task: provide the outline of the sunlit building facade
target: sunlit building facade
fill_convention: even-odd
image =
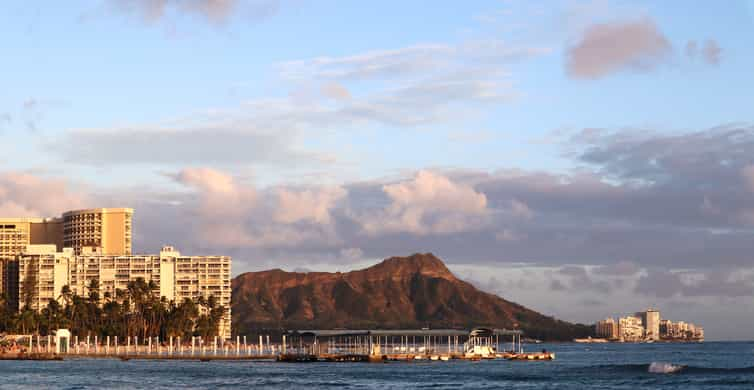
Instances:
[[[655,341],[660,340],[661,336],[660,327],[661,318],[660,317],[660,312],[654,309],[648,309],[645,311],[636,313],[636,316],[641,318],[643,322],[644,326],[645,339]]]
[[[76,210],[65,212],[62,217],[63,223],[63,238],[62,247],[73,248],[76,254],[81,254],[85,248],[98,248],[99,252],[108,255],[130,255],[132,251],[132,228],[133,208],[99,208],[95,209]]]
[[[18,265],[16,256],[24,251],[28,245],[45,244],[52,244],[58,249],[62,249],[63,236],[62,225],[62,218],[0,218],[0,294],[5,294],[13,306],[17,306],[18,276]]]
[[[56,250],[55,245],[29,245],[22,255],[18,256],[18,285],[19,309],[23,310],[27,308],[40,312],[52,300],[61,299],[63,286],[67,285],[70,279],[71,266],[74,256],[72,248],[67,248],[60,252]]]
[[[682,321],[674,322],[660,317],[660,311],[653,309],[649,309],[630,316],[620,317],[617,322],[612,318],[599,321],[595,324],[595,333],[597,337],[605,338],[610,340],[628,342],[678,341],[704,342],[704,329],[700,326]]]
[[[164,247],[158,255],[107,255],[94,250],[84,249],[81,254],[75,254],[72,248],[67,248],[58,253],[52,245],[31,245],[19,258],[19,285],[20,308],[29,307],[38,311],[42,310],[52,298],[62,302],[61,290],[63,286],[68,285],[74,295],[89,296],[89,288],[93,280],[97,281],[100,302],[104,303],[107,297],[114,299],[118,297],[118,290],[126,292],[129,282],[142,278],[146,283],[153,282],[155,286],[155,294],[177,303],[187,299],[197,300],[202,296],[206,301],[211,296],[215,298],[218,306],[223,306],[225,311],[218,330],[218,335],[229,339],[231,335],[231,258],[226,256],[184,256],[172,247]]]
[[[129,255],[132,250],[132,224],[133,208],[98,208],[81,210],[67,211],[61,217],[49,218],[0,218],[0,294],[6,294],[14,305],[18,305],[18,267],[16,257],[22,253],[28,245],[54,245],[58,251],[70,247],[78,255],[86,250],[115,255]]]
[[[621,341],[630,342],[635,342],[643,340],[644,336],[644,328],[643,323],[641,318],[636,316],[628,316],[626,317],[621,317],[619,320],[619,337]]]
[[[610,317],[600,321],[596,325],[596,333],[597,337],[608,339],[610,340],[619,339],[619,324],[614,319]]]

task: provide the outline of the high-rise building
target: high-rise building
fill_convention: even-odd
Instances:
[[[18,283],[16,256],[22,253],[28,245],[55,245],[56,249],[71,248],[78,254],[86,248],[106,254],[119,255],[132,254],[132,222],[133,208],[100,208],[98,209],[78,210],[65,212],[62,217],[52,218],[0,218],[0,294],[6,294],[14,305],[18,305]]]
[[[622,341],[631,342],[641,341],[644,337],[644,330],[643,323],[641,318],[636,316],[630,316],[626,317],[621,317],[619,320],[619,337]]]
[[[660,331],[660,338],[668,338],[670,337],[670,333],[672,330],[672,321],[666,319],[662,319],[661,318],[659,327]]]
[[[9,259],[14,259],[16,255],[25,249],[27,245],[46,244],[55,244],[59,250],[62,248],[63,241],[62,218],[0,218],[0,258]]]
[[[654,309],[650,308],[643,312],[636,313],[637,317],[642,318],[644,326],[645,333],[645,337],[650,340],[660,340],[660,312]]]
[[[596,336],[599,337],[609,339],[619,339],[619,324],[612,317],[607,318],[596,323]]]
[[[109,255],[130,255],[132,251],[132,223],[133,209],[127,208],[100,208],[96,209],[77,210],[65,212],[62,217],[63,221],[63,247],[72,248],[76,254],[81,254],[83,248],[101,248],[101,253]]]
[[[57,300],[61,298],[63,286],[68,284],[71,262],[74,256],[71,248],[66,248],[61,253],[57,251],[55,245],[29,245],[22,255],[18,256],[18,303],[20,309],[29,308],[36,311],[41,311],[53,299]]]
[[[22,309],[28,304],[33,309],[38,311],[43,309],[51,299],[61,300],[61,286],[68,285],[74,295],[88,296],[91,281],[96,279],[101,303],[104,303],[106,295],[117,299],[118,290],[126,291],[130,282],[142,277],[146,283],[153,282],[156,286],[156,293],[170,301],[178,303],[187,298],[197,300],[202,297],[207,301],[210,296],[214,297],[218,306],[223,306],[225,310],[217,335],[228,339],[231,335],[231,258],[226,256],[184,256],[172,247],[164,247],[159,255],[109,255],[84,247],[81,254],[77,255],[69,247],[58,253],[54,246],[49,245],[31,246],[19,257],[19,295]]]
[[[53,244],[58,249],[62,249],[63,237],[62,218],[0,218],[0,294],[6,295],[12,306],[17,307],[18,275],[18,265],[15,257],[22,252],[28,245],[45,244]]]
[[[219,335],[227,338],[231,335],[230,318],[230,286],[231,258],[224,256],[184,256],[171,247],[166,247],[157,255],[132,255],[132,224],[133,208],[98,208],[64,212],[61,218],[0,218],[0,292],[8,295],[13,307],[21,309],[28,307],[38,311],[44,309],[51,299],[61,299],[62,286],[69,286],[73,294],[84,296],[89,294],[89,284],[93,279],[98,282],[100,299],[104,300],[106,295],[115,298],[118,290],[126,290],[129,282],[141,278],[158,286],[160,296],[177,303],[187,298],[193,299],[214,297],[217,304],[227,310],[220,323]]]

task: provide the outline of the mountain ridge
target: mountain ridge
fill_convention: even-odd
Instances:
[[[233,324],[239,333],[250,333],[264,329],[268,330],[326,328],[372,329],[379,328],[467,328],[483,326],[514,329],[519,327],[530,337],[547,340],[568,340],[589,335],[591,327],[557,320],[495,295],[480,290],[455,276],[440,259],[430,253],[418,253],[407,257],[391,257],[367,268],[346,272],[289,272],[278,269],[241,274],[232,280]]]

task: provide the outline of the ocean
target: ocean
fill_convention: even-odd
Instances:
[[[100,359],[75,359],[47,362],[21,361],[0,361],[0,389],[112,389],[119,388],[138,389],[187,388],[197,389],[220,388],[324,389],[329,388],[367,389],[371,388],[504,389],[691,389],[754,389],[754,342],[708,342],[700,344],[552,344],[528,345],[528,351],[545,349],[556,352],[556,361],[481,361],[358,363],[286,363],[251,361],[235,362],[147,361],[127,361]]]

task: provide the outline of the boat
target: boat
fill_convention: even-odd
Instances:
[[[449,361],[450,359],[450,357],[446,355],[442,355],[444,356],[440,356],[440,360],[443,361]]]
[[[555,360],[555,354],[551,352],[539,352],[527,353],[524,352],[520,353],[511,354],[506,357],[507,360]]]
[[[464,357],[467,359],[494,359],[497,355],[495,350],[492,346],[484,345],[471,345],[465,350]]]
[[[577,338],[573,340],[576,343],[606,343],[610,342],[607,339],[603,338],[595,338],[589,337],[587,338]]]

